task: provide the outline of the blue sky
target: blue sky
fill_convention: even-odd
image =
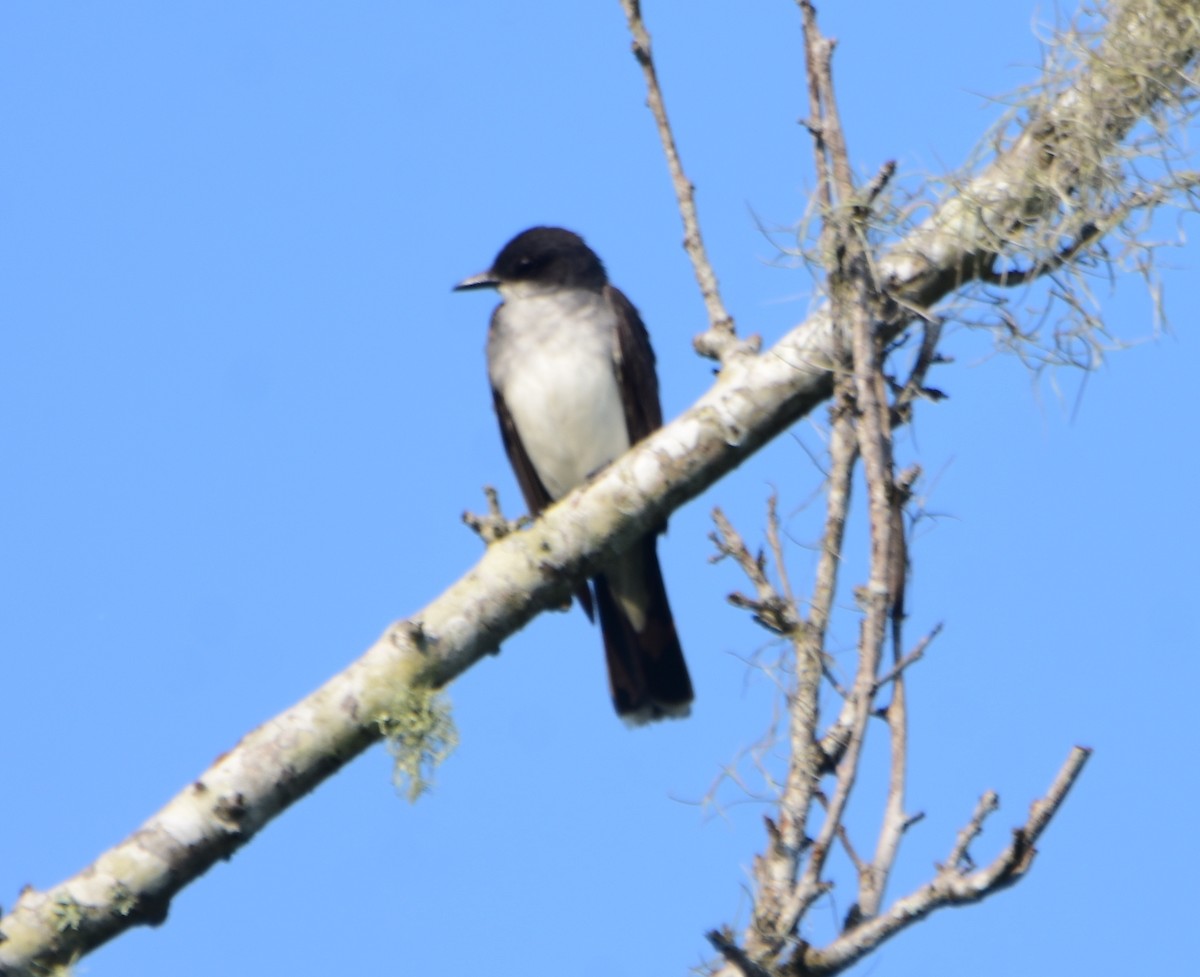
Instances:
[[[0,300],[0,740],[6,744],[0,826],[0,903],[73,874],[138,826],[241,736],[352,662],[390,621],[414,612],[473,565],[481,545],[458,521],[494,482],[511,512],[519,500],[499,443],[482,361],[488,299],[449,292],[524,226],[555,222],[583,233],[642,312],[657,348],[666,415],[678,414],[707,387],[712,369],[689,350],[704,321],[656,137],[617,2],[580,4],[114,3],[7,4],[0,14],[0,258],[8,272]],[[1195,247],[1166,254],[1171,333],[1157,335],[1148,298],[1135,280],[1100,292],[1113,330],[1130,344],[1081,385],[1077,373],[1036,378],[964,325],[947,337],[955,362],[930,378],[950,399],[923,407],[901,450],[925,468],[909,637],[943,621],[946,631],[911,677],[913,745],[910,808],[928,815],[909,837],[891,894],[924,882],[985,788],[999,790],[1003,805],[976,855],[995,853],[1076,742],[1098,751],[1025,883],[981,906],[939,916],[897,939],[858,969],[875,975],[1109,973],[1115,955],[1135,951],[1145,972],[1173,971],[1186,958],[1197,856],[1191,711],[1197,680],[1195,465]],[[772,701],[764,634],[723,601],[741,582],[728,564],[709,565],[709,510],[719,504],[756,541],[772,489],[787,517],[793,582],[806,588],[819,519],[818,424],[805,422],[675,516],[660,551],[699,700],[692,720],[630,734],[610,714],[598,635],[578,612],[539,618],[450,690],[463,743],[417,806],[396,797],[382,747],[360,758],[176,898],[165,926],[128,933],[82,962],[85,975],[407,972],[626,975],[681,973],[710,956],[705,929],[745,923],[747,874],[767,807],[726,783],[704,804],[718,774],[761,735]],[[778,3],[645,5],[668,103],[727,303],[744,331],[775,339],[805,315],[813,294],[807,273],[784,265],[756,225],[799,222],[813,178],[797,8]],[[909,178],[957,166],[999,111],[990,98],[1034,80],[1039,56],[1031,6],[863,3],[825,9],[851,148],[865,175],[892,158]],[[849,819],[864,847],[878,815],[868,788]],[[819,940],[851,901],[844,887],[804,934]],[[848,617],[835,637],[848,657],[854,634]]]

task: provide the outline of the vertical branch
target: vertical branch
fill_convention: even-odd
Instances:
[[[835,598],[847,517],[852,492],[853,474],[858,458],[858,448],[854,425],[853,402],[845,371],[840,370],[835,382],[833,405],[831,409],[831,431],[829,451],[831,465],[827,483],[828,498],[826,519],[823,527],[821,553],[817,568],[816,581],[808,621],[809,627],[819,648],[824,646]]]
[[[822,198],[826,203],[822,239],[832,311],[851,368],[845,393],[854,405],[857,449],[862,458],[866,478],[871,531],[871,556],[868,584],[859,594],[864,616],[861,624],[856,677],[843,711],[848,726],[845,752],[838,765],[835,789],[826,813],[826,819],[799,888],[813,890],[853,789],[873,707],[889,614],[895,604],[892,575],[893,531],[891,480],[892,466],[889,410],[882,372],[882,348],[875,334],[876,311],[880,305],[857,206],[846,141],[833,91],[832,66],[833,42],[819,34],[813,4],[800,0],[808,67],[809,101],[814,110],[809,123],[817,149]],[[882,886],[874,883],[874,864],[861,873],[858,912]],[[894,782],[888,798],[902,798],[903,765],[893,764],[893,774],[899,773],[900,789]]]
[[[800,0],[805,40],[811,118],[808,123],[816,149],[822,201],[825,205],[822,250],[827,270],[831,309],[850,364],[849,395],[856,411],[857,449],[862,458],[867,486],[871,542],[869,579],[858,595],[864,614],[861,624],[856,678],[838,723],[846,744],[824,828],[800,887],[813,884],[826,852],[820,841],[835,834],[854,783],[879,680],[888,622],[892,621],[897,666],[906,568],[902,499],[894,480],[890,406],[883,368],[884,350],[877,328],[884,306],[866,244],[865,219],[877,188],[869,187],[866,201],[857,201],[844,131],[840,120],[832,79],[833,42],[819,33],[813,4]],[[898,669],[893,677],[891,701],[884,715],[889,727],[890,774],[882,826],[873,861],[859,865],[859,898],[848,917],[848,923],[877,914],[905,825],[904,799],[907,770],[907,715],[903,674]],[[877,182],[881,187],[891,173],[886,167]]]
[[[721,527],[722,553],[736,555],[757,589],[757,599],[741,598],[734,603],[754,610],[756,621],[793,640],[796,680],[788,701],[790,759],[776,820],[766,819],[769,847],[755,862],[755,903],[740,946],[728,929],[708,936],[724,961],[719,977],[772,977],[839,973],[891,937],[938,908],[976,901],[1017,881],[1031,866],[1036,839],[1065,798],[1089,753],[1078,747],[1002,854],[978,871],[966,851],[999,801],[990,791],[954,846],[951,860],[924,886],[886,906],[885,893],[906,829],[916,820],[905,813],[908,761],[907,667],[920,658],[939,625],[905,655],[902,641],[908,566],[905,509],[920,469],[915,466],[896,476],[892,426],[908,421],[915,398],[940,396],[923,386],[925,373],[937,359],[940,322],[909,307],[903,311],[876,275],[867,234],[871,208],[895,169],[887,163],[873,180],[856,190],[834,94],[831,63],[834,43],[820,35],[812,2],[797,0],[803,19],[810,117],[805,121],[813,137],[822,220],[820,243],[834,337],[828,506],[815,585],[807,618],[801,621],[782,564],[778,525],[772,502],[768,538],[785,587],[782,599],[767,579],[763,554],[754,559],[728,524]],[[835,601],[853,473],[860,458],[863,462],[870,533],[869,577],[855,593],[861,614],[855,676],[848,691],[828,676],[843,701],[838,717],[822,732],[819,711],[828,629]],[[890,764],[880,827],[871,859],[862,858],[843,822],[856,782],[870,722],[878,715],[887,725]],[[857,895],[838,936],[822,949],[803,940],[800,926],[806,911],[834,886],[824,876],[833,845],[842,845],[858,876]],[[905,317],[924,319],[924,336],[908,381],[894,388],[885,372],[886,339],[895,337]],[[890,626],[891,666],[881,675]],[[888,685],[888,704],[880,711],[874,705]],[[814,803],[824,807],[818,828]]]
[[[815,10],[810,3],[800,2],[805,46],[806,79],[809,108],[809,118],[804,122],[813,140],[814,162],[818,180],[817,195],[824,214],[830,213],[834,207],[833,189],[829,176],[830,169],[827,146],[822,118],[822,98],[817,66],[821,59],[821,53],[818,46],[822,40],[816,28]]]
[[[685,232],[684,245],[690,259],[707,310],[711,332],[725,338],[725,348],[734,337],[734,323],[721,298],[715,273],[710,262],[702,239],[694,196],[694,187],[685,174],[668,119],[652,56],[651,39],[641,15],[640,0],[621,0],[633,42],[633,52],[643,72],[647,88],[647,103],[654,117],[663,147]],[[705,355],[716,355],[703,349],[699,350]]]
[[[810,114],[807,124],[814,137],[822,199],[827,211],[837,202],[849,202],[853,187],[848,153],[833,91],[831,64],[834,41],[821,35],[817,26],[815,6],[807,0],[799,0],[802,18],[805,45]]]
[[[849,844],[841,824],[855,783],[876,692],[889,611],[894,605],[888,585],[892,550],[890,492],[891,465],[889,411],[881,369],[882,349],[875,339],[873,310],[879,306],[863,239],[854,223],[853,188],[845,141],[833,97],[831,74],[832,43],[818,34],[812,4],[802,3],[813,133],[820,194],[824,206],[823,251],[828,269],[834,322],[843,338],[841,364],[834,377],[835,403],[830,447],[832,460],[825,539],[809,621],[796,634],[797,675],[791,708],[791,758],[777,825],[768,819],[769,851],[756,865],[759,892],[745,945],[755,960],[776,958],[794,938],[801,916],[829,888],[822,878],[829,853],[837,840]],[[872,528],[872,558],[855,682],[843,708],[844,730],[835,757],[825,752],[818,737],[818,703],[824,642],[833,602],[853,469],[860,455],[866,464]],[[836,764],[835,781],[817,837],[808,843],[805,828],[821,775],[831,761]],[[899,773],[898,804],[902,805],[903,765],[892,768]],[[875,874],[866,868],[864,880]]]
[[[834,604],[855,466],[858,458],[852,411],[842,382],[831,410],[830,467],[827,482],[827,511],[815,587],[808,618],[790,634],[795,654],[795,682],[789,698],[789,767],[779,802],[778,820],[765,819],[770,843],[767,850],[754,864],[758,887],[752,918],[745,932],[746,950],[756,958],[770,958],[782,952],[796,930],[804,910],[826,890],[818,878],[812,878],[805,890],[796,885],[804,854],[813,852],[807,836],[809,815],[829,758],[818,736],[819,704],[826,635]],[[779,537],[773,509],[769,533],[773,540]],[[776,561],[782,567],[782,548],[772,545]]]
[[[854,372],[855,398],[859,413],[857,431],[867,485],[871,543],[869,580],[859,597],[865,609],[859,645],[860,665],[853,697],[859,709],[866,711],[876,691],[889,619],[895,619],[902,604],[903,569],[896,558],[902,554],[903,527],[894,484],[890,416],[882,369],[882,351],[870,311],[875,304],[867,261],[853,261],[857,274],[849,275],[844,284],[831,286],[831,291],[846,291],[845,299],[833,299],[835,308],[854,303],[844,310],[849,323]],[[876,858],[859,878],[859,902],[854,916],[870,917],[877,914],[905,818],[903,812],[906,771],[906,732],[903,675],[898,673],[893,680],[892,700],[885,715],[889,724],[891,762],[888,791]]]
[[[905,811],[905,791],[907,779],[908,725],[906,687],[902,641],[902,630],[908,561],[904,522],[904,507],[920,468],[913,466],[896,479],[888,472],[888,492],[890,507],[889,599],[891,603],[893,664],[890,679],[892,687],[891,699],[882,714],[889,731],[890,766],[888,788],[874,860],[860,875],[858,912],[867,919],[878,914],[904,832],[912,821]],[[891,412],[887,411],[883,422],[888,424],[889,443]]]

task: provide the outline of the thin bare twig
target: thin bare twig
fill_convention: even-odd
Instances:
[[[684,245],[691,262],[709,318],[709,330],[696,338],[694,346],[701,355],[723,362],[736,352],[757,351],[760,344],[757,336],[742,344],[737,341],[734,321],[723,303],[716,276],[703,243],[694,194],[694,187],[684,171],[667,114],[652,55],[651,39],[641,14],[640,0],[621,0],[633,42],[633,53],[642,69],[647,89],[647,103],[654,117],[666,159],[684,228]]]
[[[922,659],[926,649],[933,639],[939,635],[943,627],[942,623],[938,623],[929,633],[922,637],[915,648],[897,661],[892,668],[877,678],[876,688],[880,689],[904,672],[909,667]]]
[[[828,189],[824,198],[836,201],[836,208],[825,213],[822,235],[834,321],[840,326],[850,353],[857,438],[866,476],[872,541],[869,581],[863,592],[864,619],[860,631],[858,674],[846,707],[853,710],[846,752],[837,770],[837,783],[824,826],[800,886],[820,871],[821,837],[839,827],[844,805],[855,782],[857,766],[875,693],[889,616],[897,627],[903,611],[905,553],[901,504],[894,480],[891,444],[891,418],[882,370],[883,344],[875,329],[876,311],[883,306],[865,243],[865,226],[869,205],[856,202],[847,147],[834,94],[832,75],[832,42],[819,33],[812,3],[800,2],[809,64],[810,102],[818,107],[820,136],[826,150],[820,154],[820,183]],[[902,677],[893,679],[892,701],[885,713],[890,731],[892,763],[884,820],[874,860],[859,873],[858,914],[871,916],[877,912],[905,823],[903,803],[906,768],[906,714]],[[876,197],[892,168],[886,166],[867,196]]]
[[[892,682],[892,697],[883,714],[889,730],[890,765],[887,794],[875,854],[869,870],[859,876],[859,911],[862,917],[871,917],[878,913],[884,897],[887,883],[899,852],[900,841],[911,821],[905,810],[905,799],[908,767],[907,700],[903,671],[897,670]]]
[[[1062,805],[1091,754],[1088,748],[1076,747],[1071,751],[1046,794],[1033,804],[1025,824],[1014,831],[1012,841],[987,867],[971,872],[964,872],[952,862],[942,866],[933,880],[909,895],[896,900],[881,914],[849,929],[824,948],[801,947],[786,968],[787,972],[813,977],[840,973],[893,937],[938,909],[977,902],[1015,883],[1029,871],[1036,853],[1035,843]],[[965,832],[972,832],[987,814],[981,802]]]
[[[786,561],[784,557],[778,512],[778,494],[773,492],[768,500],[767,538],[776,570],[779,576],[784,598],[794,609],[796,605],[787,570]]]
[[[1072,240],[1058,249],[1038,256],[1035,263],[1024,269],[1010,268],[998,272],[993,269],[1000,256],[995,254],[978,275],[981,281],[1003,287],[1016,287],[1052,273],[1070,264],[1099,241],[1124,224],[1136,212],[1156,207],[1182,193],[1190,192],[1200,185],[1200,174],[1187,171],[1175,174],[1170,187],[1157,187],[1132,194],[1111,210],[1082,224],[1076,229]]]
[[[718,507],[711,515],[718,530],[709,536],[719,551],[713,561],[728,557],[732,557],[755,586],[757,597],[751,598],[736,592],[729,595],[728,601],[735,606],[752,611],[756,622],[770,630],[785,637],[791,637],[800,624],[792,602],[779,594],[767,576],[765,558],[762,553],[752,556],[745,542]]]
[[[981,797],[969,822],[960,831],[956,839],[956,843],[946,864],[951,869],[958,869],[963,866],[974,867],[969,855],[970,844],[982,833],[985,820],[999,808],[999,795],[994,791],[989,790]]]
[[[508,520],[501,510],[497,488],[485,484],[484,491],[488,506],[488,512],[482,515],[470,512],[463,512],[462,521],[471,529],[489,546],[493,543],[530,524],[532,520],[526,515],[514,520]]]
[[[831,68],[832,43],[818,33],[813,5],[802,0],[812,130],[818,171],[818,196],[824,205],[822,241],[833,321],[843,349],[835,361],[827,531],[807,627],[796,629],[797,679],[792,708],[791,761],[777,821],[767,818],[768,848],[755,862],[755,903],[742,948],[725,938],[721,948],[727,963],[747,974],[765,966],[770,972],[790,947],[797,963],[808,947],[798,939],[798,923],[809,907],[831,887],[821,876],[833,842],[841,842],[859,877],[858,898],[845,920],[849,932],[878,917],[903,834],[920,816],[908,816],[904,809],[908,759],[907,710],[904,674],[922,656],[936,629],[905,656],[901,644],[908,562],[903,512],[920,469],[915,465],[896,476],[892,450],[892,424],[905,422],[911,401],[924,392],[925,375],[935,361],[941,322],[926,316],[925,336],[910,375],[890,405],[884,366],[886,330],[876,327],[887,318],[890,302],[881,292],[866,241],[868,211],[895,169],[887,164],[858,200],[834,98]],[[833,604],[853,467],[860,456],[865,466],[871,530],[871,557],[868,584],[860,590],[861,622],[856,678],[824,740],[817,742],[817,689],[823,670],[825,632]],[[874,856],[869,862],[860,857],[841,819],[854,788],[875,697],[885,685],[892,689],[889,703],[880,713],[888,727],[891,759],[887,794]],[[739,597],[734,601],[753,610],[759,623],[777,619],[779,594],[767,584],[763,554],[753,557],[727,523],[719,522],[725,554],[736,556],[757,591],[757,598]],[[786,579],[773,499],[769,507],[768,541],[782,581]],[[813,840],[804,833],[813,799],[822,802],[826,815]],[[893,668],[879,674],[891,622]],[[818,786],[825,773],[835,776],[828,797]],[[795,607],[790,586],[785,586],[785,605]]]
[[[895,396],[894,408],[896,413],[894,424],[906,423],[909,418],[912,403],[919,397],[926,397],[932,399],[941,399],[944,395],[939,392],[929,390],[925,385],[926,377],[930,368],[936,363],[945,362],[938,351],[942,328],[942,321],[940,317],[926,314],[923,318],[923,336],[910,376]]]

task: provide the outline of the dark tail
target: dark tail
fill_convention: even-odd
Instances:
[[[604,643],[612,698],[617,714],[629,725],[641,725],[662,718],[681,718],[689,715],[693,694],[690,677],[675,628],[656,552],[656,536],[650,534],[593,580]]]

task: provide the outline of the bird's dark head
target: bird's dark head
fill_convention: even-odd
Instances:
[[[534,227],[519,234],[504,246],[487,272],[466,279],[455,286],[455,290],[516,285],[550,288],[561,286],[600,289],[608,282],[605,271],[600,260],[579,235],[565,229],[553,227]]]

